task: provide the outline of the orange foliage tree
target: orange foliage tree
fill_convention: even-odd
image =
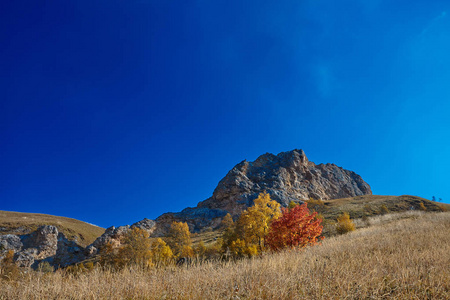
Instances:
[[[303,248],[307,246],[316,244],[322,232],[323,226],[321,225],[322,219],[317,218],[317,212],[310,214],[310,213],[306,203],[301,205],[297,205],[290,209],[286,208],[282,208],[282,215],[277,219],[272,222],[266,239],[266,244],[270,249],[278,251],[284,248]]]

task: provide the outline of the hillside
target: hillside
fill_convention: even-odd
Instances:
[[[59,298],[84,299],[284,299],[450,299],[450,293],[450,237],[448,233],[450,229],[450,213],[424,213],[417,210],[378,217],[369,217],[370,226],[344,235],[325,239],[321,245],[308,248],[303,251],[289,251],[264,255],[255,259],[204,262],[186,267],[172,268],[137,269],[133,268],[115,272],[110,269],[103,270],[98,269],[75,276],[61,272],[47,274],[27,273],[17,282],[4,281],[0,290],[0,299],[42,299]],[[36,275],[40,283],[36,285]]]
[[[426,209],[426,211],[437,212],[450,209],[450,204],[434,202],[424,198],[409,195],[395,196],[369,195],[360,196],[330,200],[314,201],[308,201],[308,208],[316,211],[322,214],[325,219],[335,219],[344,212],[347,212],[353,219],[393,212],[400,212],[412,210],[421,210],[420,204],[422,203]],[[383,212],[383,204],[388,210]]]
[[[322,215],[324,220],[324,236],[330,236],[336,234],[334,230],[336,219],[344,212],[348,213],[352,219],[363,219],[374,216],[393,213],[411,211],[422,211],[421,204],[422,202],[427,212],[438,212],[450,210],[450,204],[434,202],[420,197],[407,195],[397,196],[367,195],[338,199],[318,201],[308,201],[308,206],[311,210],[316,211]],[[362,224],[361,222],[356,225]]]
[[[420,197],[407,195],[397,196],[367,195],[339,199],[316,201],[307,201],[308,207],[312,211],[316,211],[321,214],[324,220],[322,224],[324,225],[323,234],[327,237],[336,235],[335,229],[336,219],[344,212],[348,213],[355,222],[357,227],[367,227],[366,223],[361,218],[379,216],[385,214],[391,215],[399,212],[420,211],[420,203],[423,203],[427,212],[433,212],[450,211],[450,204],[434,202]],[[220,229],[213,231],[207,231],[193,234],[193,240],[194,246],[201,241],[210,246],[222,233]],[[386,212],[382,210],[383,204],[389,210]]]
[[[80,245],[85,247],[93,242],[97,238],[104,233],[105,229],[91,224],[74,219],[43,214],[27,213],[0,211],[0,235],[11,234],[21,235],[28,234],[34,231],[39,227],[43,225],[52,225],[58,228],[58,231],[63,233],[68,239],[76,242]]]

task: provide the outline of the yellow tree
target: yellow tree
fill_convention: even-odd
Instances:
[[[264,250],[264,246],[265,236],[267,235],[271,221],[277,218],[281,215],[280,208],[280,204],[274,200],[272,200],[267,192],[259,194],[258,198],[254,200],[254,205],[243,212],[237,222],[236,227],[237,234],[243,239],[248,246],[257,245],[260,251]]]
[[[146,230],[139,228],[135,227],[130,230],[126,233],[124,240],[124,245],[119,251],[119,256],[122,263],[129,264],[134,264],[144,266],[148,266],[152,264],[151,260],[152,254],[150,248],[151,244],[149,238],[149,234]]]
[[[227,213],[224,218],[223,218],[221,223],[221,227],[225,229],[231,228],[234,224],[234,222],[232,216],[229,214],[231,213]]]
[[[171,249],[161,238],[157,238],[151,245],[151,249],[153,261],[157,266],[160,265],[168,265],[172,259],[174,255]]]
[[[168,236],[169,238],[168,243],[170,247],[174,252],[175,256],[181,256],[185,255],[187,256],[191,256],[192,250],[191,244],[192,245],[189,228],[187,223],[183,222],[173,222],[170,229]]]

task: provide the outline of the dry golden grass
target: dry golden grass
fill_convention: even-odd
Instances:
[[[90,244],[98,237],[104,233],[105,229],[97,226],[74,219],[43,214],[0,211],[0,228],[4,228],[0,232],[3,234],[11,233],[16,234],[25,234],[36,230],[39,226],[46,225],[53,225],[57,227],[60,232],[64,233],[67,238],[72,240],[76,239],[79,244],[83,246],[86,246]]]
[[[267,254],[259,258],[234,262],[209,262],[190,266],[148,270],[128,269],[118,272],[96,270],[73,277],[63,273],[45,274],[29,273],[17,282],[1,282],[0,299],[450,299],[450,213],[427,213],[423,214],[411,214],[406,217],[401,214],[391,215],[389,222],[373,221],[370,227],[362,228],[348,234],[327,239],[319,246],[309,248],[301,252],[293,251],[274,254]]]
[[[319,211],[328,219],[335,219],[344,212],[350,213],[351,218],[359,218],[365,215],[370,216],[378,215],[383,213],[382,208],[383,206],[389,210],[389,212],[400,212],[412,210],[420,210],[420,205],[421,203],[426,207],[427,211],[442,211],[442,208],[449,210],[450,204],[434,202],[420,197],[407,195],[396,196],[365,195],[348,198],[329,200],[324,201],[324,206],[323,211]]]

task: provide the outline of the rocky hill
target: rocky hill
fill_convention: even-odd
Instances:
[[[70,218],[44,214],[0,211],[0,235],[12,234],[17,235],[25,235],[30,234],[35,231],[40,227],[44,225],[51,225],[56,227],[60,233],[64,234],[67,238],[67,239],[75,242],[82,246],[86,246],[90,244],[102,234],[106,229],[82,221]]]
[[[301,202],[311,198],[326,200],[367,195],[372,195],[370,187],[359,175],[332,164],[316,164],[309,161],[302,150],[294,150],[274,155],[269,153],[262,155],[252,162],[245,160],[234,167],[219,183],[211,197],[201,202],[195,208],[187,208],[178,213],[166,213],[154,220],[145,219],[130,226],[111,227],[105,230],[73,219],[54,217],[43,223],[43,215],[2,212],[0,222],[1,227],[0,244],[0,258],[9,250],[14,250],[16,263],[24,267],[36,267],[40,261],[47,261],[57,267],[63,267],[93,257],[108,243],[119,246],[124,235],[131,228],[136,227],[146,230],[154,237],[164,235],[168,230],[173,221],[187,222],[192,232],[199,232],[209,228],[214,229],[218,227],[223,217],[228,213],[236,217],[245,209],[250,206],[260,193],[266,191],[283,206],[287,206],[290,201]]]
[[[180,221],[187,222],[191,230],[197,232],[205,228],[214,228],[219,225],[222,217],[228,213],[234,216],[239,215],[241,211],[252,205],[253,201],[261,192],[266,191],[270,194],[272,199],[276,200],[283,206],[287,206],[290,201],[301,202],[310,198],[325,200],[358,196],[372,194],[370,187],[356,172],[346,170],[333,164],[316,164],[308,160],[303,150],[294,150],[280,153],[276,155],[268,153],[262,155],[252,162],[245,160],[235,166],[219,183],[211,197],[201,202],[194,208],[187,208],[178,213],[166,213],[157,218],[155,235],[163,235],[173,221]]]
[[[132,225],[121,226],[117,228],[113,226],[105,230],[102,230],[103,234],[87,247],[78,244],[76,240],[69,240],[64,233],[59,231],[57,226],[49,225],[43,225],[37,228],[36,230],[26,234],[8,234],[0,235],[0,261],[9,250],[14,251],[14,260],[18,266],[27,268],[28,267],[36,268],[40,262],[44,261],[49,263],[56,268],[65,267],[93,257],[98,253],[98,251],[108,243],[112,243],[115,246],[119,246],[123,236],[127,233],[130,228],[137,227],[146,230],[151,234],[155,227],[155,222],[151,220],[145,219]],[[62,217],[54,217],[57,219]]]

